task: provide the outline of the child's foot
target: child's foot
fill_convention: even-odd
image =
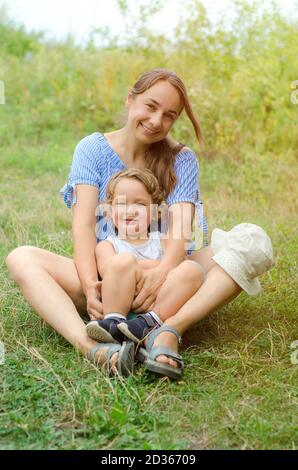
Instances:
[[[134,319],[123,322],[118,323],[117,327],[124,336],[137,343],[143,340],[147,335],[153,328],[157,328],[161,325],[148,313],[139,315]]]
[[[91,321],[86,325],[86,329],[88,336],[102,343],[122,343],[125,339],[124,335],[118,330],[117,326],[121,321],[124,325],[127,321],[122,318],[116,317],[109,316],[111,317],[98,321]]]

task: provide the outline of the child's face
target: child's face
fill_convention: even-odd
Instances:
[[[117,228],[119,238],[124,238],[129,237],[134,238],[138,238],[143,235],[147,236],[148,227],[151,221],[151,213],[152,197],[147,191],[145,186],[140,181],[129,178],[122,178],[116,185],[112,202],[112,217],[114,224]]]

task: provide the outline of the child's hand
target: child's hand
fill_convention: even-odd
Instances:
[[[155,301],[158,293],[161,287],[165,281],[168,273],[160,268],[161,267],[157,267],[143,272],[143,278],[141,290],[138,294],[134,299],[132,306],[132,310],[138,313],[147,311],[151,308]]]
[[[100,300],[101,296],[101,282],[97,281],[88,288],[86,297],[87,303],[87,312],[91,320],[100,320],[104,318],[103,313],[103,308],[102,304]]]
[[[143,270],[141,269],[140,268],[137,272],[137,280],[135,293],[135,297],[139,294],[144,284],[145,279]]]

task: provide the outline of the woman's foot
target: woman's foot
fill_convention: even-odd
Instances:
[[[88,336],[85,336],[80,344],[81,345],[77,345],[78,348],[85,357],[90,361],[90,355],[91,351],[96,349],[98,342],[92,339]],[[108,350],[109,344],[106,348],[103,344],[102,348],[98,349],[93,355],[92,363],[97,366],[101,365],[104,369],[105,364],[106,366],[107,359],[106,354]],[[111,368],[114,368],[117,362],[118,358],[118,352],[115,352],[110,359],[110,364]]]
[[[121,345],[113,343],[108,344],[100,343],[95,344],[87,353],[87,357],[89,361],[97,366],[100,365],[103,370],[107,371],[110,375],[127,377],[133,374],[135,358],[135,346],[133,342],[128,342],[124,341]]]
[[[168,377],[174,380],[181,380],[184,368],[184,362],[182,356],[177,352],[178,348],[178,345],[181,341],[181,337],[177,329],[166,324],[164,324],[159,328],[151,331],[146,339],[146,347],[141,347],[137,350],[136,355],[137,360],[142,363],[147,370],[159,375]]]
[[[173,351],[174,353],[178,353],[178,343],[177,338],[173,333],[165,331],[166,332],[161,332],[156,338],[154,341],[152,348],[159,346],[167,347]],[[177,362],[171,358],[168,357],[164,355],[159,355],[156,359],[157,362],[165,363],[173,367],[178,368],[179,366]],[[145,346],[147,341],[148,340],[145,340]]]
[[[107,359],[106,355],[108,350],[108,346],[107,348],[103,348],[98,351],[95,353],[94,362],[95,365],[101,365],[103,370],[107,370]],[[117,375],[117,366],[116,368],[119,353],[115,352],[111,357],[109,363],[109,368],[111,371],[113,375]]]

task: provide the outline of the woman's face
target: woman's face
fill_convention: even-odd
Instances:
[[[151,221],[151,212],[152,198],[143,183],[137,180],[130,178],[121,178],[115,188],[112,204],[112,217],[114,225],[118,228],[118,237],[122,239],[129,238],[140,238],[147,236],[148,228]]]
[[[164,80],[160,80],[143,93],[135,96],[129,95],[127,102],[129,111],[128,116],[128,124],[131,130],[135,132],[136,138],[145,144],[151,144],[165,138],[182,110],[182,105],[180,96],[176,88],[168,82]]]

